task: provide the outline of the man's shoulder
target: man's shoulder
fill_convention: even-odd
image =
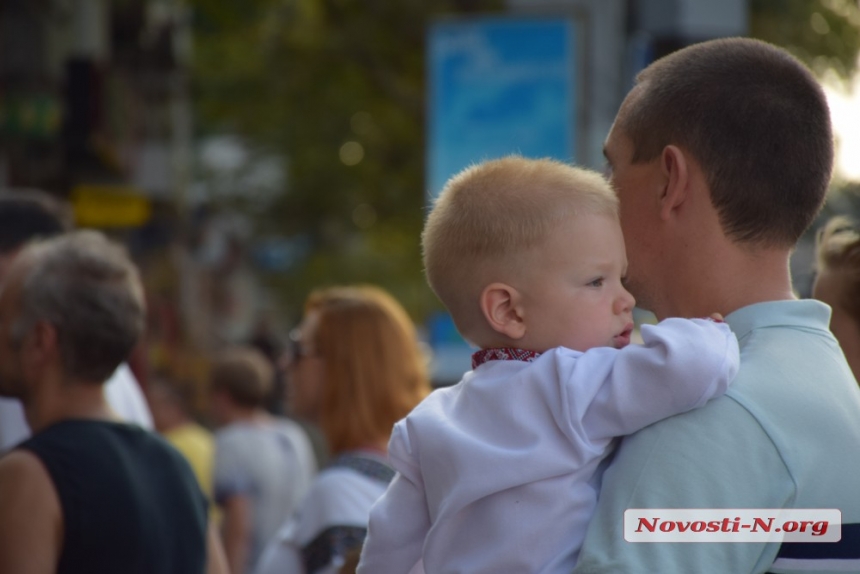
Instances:
[[[45,513],[59,517],[60,507],[56,489],[52,479],[42,461],[35,453],[20,448],[10,451],[0,459],[0,508],[0,514],[5,514],[19,510],[23,510],[28,514],[32,512]]]
[[[680,451],[688,450],[693,453],[701,452],[703,446],[718,437],[722,444],[746,441],[753,433],[760,438],[767,438],[768,434],[757,419],[748,408],[728,394],[713,400],[702,407],[661,420],[623,439],[625,445],[648,445],[645,449],[655,454],[669,448]]]
[[[21,481],[25,481],[42,476],[48,476],[44,466],[36,454],[24,449],[19,448],[11,451],[0,458],[0,480],[8,484],[21,485]]]
[[[25,450],[15,449],[0,458],[0,530],[3,534],[0,538],[0,571],[19,572],[26,565],[26,571],[47,571],[59,556],[63,514],[56,490],[48,473],[36,455]],[[38,561],[45,570],[33,567]]]
[[[289,418],[281,416],[274,416],[272,428],[276,430],[276,432],[285,437],[292,442],[297,442],[303,445],[310,445],[310,440],[307,433],[299,423]]]

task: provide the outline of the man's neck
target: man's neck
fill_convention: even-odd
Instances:
[[[117,420],[116,415],[112,412],[105,399],[102,384],[86,382],[63,382],[56,380],[42,386],[35,390],[34,394],[24,401],[24,408],[26,419],[33,433],[37,432],[60,421],[72,419]]]
[[[686,264],[675,269],[662,297],[658,298],[660,305],[654,311],[658,318],[676,317],[706,317],[716,312],[726,315],[746,306],[761,302],[794,299],[788,262],[790,253],[785,250],[760,250],[756,252],[735,250],[721,253],[722,257],[709,257],[687,258]]]
[[[268,421],[267,413],[261,409],[252,407],[241,407],[237,405],[234,405],[227,414],[225,418],[225,424],[263,422]]]

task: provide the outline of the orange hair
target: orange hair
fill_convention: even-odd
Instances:
[[[320,418],[320,426],[328,440],[332,453],[347,451],[389,437],[394,423],[407,415],[430,391],[425,359],[419,347],[414,325],[401,305],[384,290],[371,286],[330,287],[312,292],[305,305],[305,312],[318,312],[319,321],[313,344],[316,354],[324,361],[325,377]]]

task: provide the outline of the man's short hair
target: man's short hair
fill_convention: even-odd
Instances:
[[[560,223],[573,224],[569,219],[578,213],[617,215],[617,198],[608,184],[600,174],[550,159],[527,159],[516,155],[471,166],[451,178],[435,202],[426,222],[422,235],[423,258],[428,283],[451,314],[460,332],[465,335],[480,317],[478,299],[485,286],[494,281],[501,281],[498,271],[515,271],[517,257],[527,249],[540,245]]]
[[[660,59],[641,72],[619,118],[620,128],[632,139],[635,163],[655,160],[667,145],[676,144],[698,161],[704,173],[725,234],[734,241],[770,247],[793,246],[821,209],[831,176],[834,153],[828,105],[821,86],[806,67],[786,51],[758,40],[731,37],[693,45]]]
[[[38,321],[46,321],[56,328],[63,367],[67,376],[84,381],[104,382],[129,355],[144,329],[145,309],[143,289],[137,269],[122,246],[109,240],[100,232],[88,230],[72,232],[49,239],[28,244],[21,253],[20,260],[25,267],[20,296],[20,313],[12,329],[13,338],[20,342]]]
[[[210,374],[210,388],[214,391],[223,391],[238,405],[249,408],[260,408],[268,398],[273,386],[274,369],[268,359],[258,350],[249,346],[237,346],[223,350],[214,361]]]
[[[0,255],[14,251],[33,239],[51,237],[70,230],[72,226],[71,213],[67,206],[61,201],[40,190],[14,190],[0,192]]]

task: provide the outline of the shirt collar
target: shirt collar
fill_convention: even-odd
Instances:
[[[491,348],[489,349],[483,349],[476,352],[472,355],[472,368],[473,370],[485,362],[499,360],[514,360],[518,361],[531,362],[538,358],[541,353],[529,350],[513,348]]]
[[[810,299],[794,300],[772,301],[753,304],[739,309],[726,316],[725,320],[739,339],[743,338],[755,329],[781,326],[804,327],[812,329],[828,331],[831,312],[830,307],[818,301]]]

